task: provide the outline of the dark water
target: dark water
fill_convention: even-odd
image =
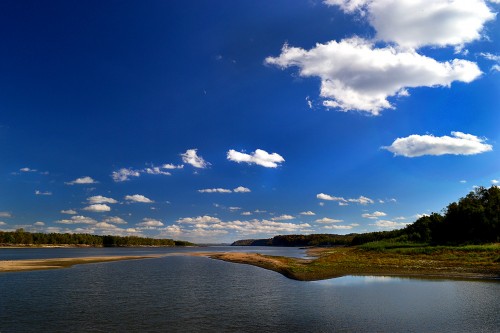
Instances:
[[[0,274],[0,332],[265,332],[500,332],[500,282],[423,280],[370,277],[349,277],[313,282],[302,282],[290,280],[276,273],[251,266],[228,263],[199,257],[181,256],[170,256],[165,258],[81,265],[68,269]],[[159,251],[156,249],[118,249],[120,254],[141,251]],[[69,249],[49,249],[60,254]],[[294,255],[302,255],[299,250],[293,249]],[[276,249],[278,253],[292,249]],[[25,252],[20,257],[32,254]]]

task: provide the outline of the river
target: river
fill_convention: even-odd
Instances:
[[[229,263],[201,257],[174,255],[161,258],[80,265],[68,269],[5,273],[0,273],[0,332],[271,332],[497,332],[500,325],[500,281],[487,281],[428,280],[380,277],[345,277],[320,281],[306,282],[290,280],[277,273],[252,266]],[[207,249],[157,249],[153,248],[131,249],[0,249],[0,260],[112,255],[134,255],[199,251],[241,251],[241,248],[222,247]],[[296,248],[243,248],[243,250],[275,255],[305,256],[304,251]]]

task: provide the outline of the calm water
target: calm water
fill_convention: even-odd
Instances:
[[[0,332],[251,332],[498,332],[500,325],[500,282],[423,280],[370,277],[349,277],[313,282],[302,282],[290,280],[276,273],[251,266],[228,263],[205,258],[184,256],[170,256],[165,258],[82,265],[68,269],[0,274]],[[23,249],[0,250],[0,258],[44,257],[115,254],[130,254],[166,252],[179,252],[178,249],[55,249],[42,250]],[[296,256],[304,255],[302,251],[295,249],[267,249],[266,254],[286,254],[288,250]],[[225,251],[229,248],[217,248]]]

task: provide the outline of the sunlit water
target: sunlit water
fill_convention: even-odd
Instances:
[[[234,264],[200,257],[182,256],[170,256],[165,258],[81,265],[67,269],[0,274],[0,332],[252,332],[498,332],[500,325],[500,283],[491,281],[457,281],[402,279],[378,277],[349,277],[311,282],[301,282],[288,279],[277,273],[247,265]],[[165,252],[179,252],[179,249],[52,249],[44,250],[22,249],[0,250],[0,259],[10,258],[137,254]],[[266,254],[303,256],[304,252],[297,249],[278,249],[266,248]],[[181,249],[182,253],[194,249]],[[225,251],[229,248],[216,248]]]

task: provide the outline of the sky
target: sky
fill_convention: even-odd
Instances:
[[[0,6],[0,230],[127,235],[186,240],[201,243],[228,243],[239,239],[268,238],[276,235],[322,233],[349,234],[402,228],[423,215],[441,211],[478,186],[489,187],[500,183],[500,33],[498,0],[416,0],[192,1],[4,0]]]

